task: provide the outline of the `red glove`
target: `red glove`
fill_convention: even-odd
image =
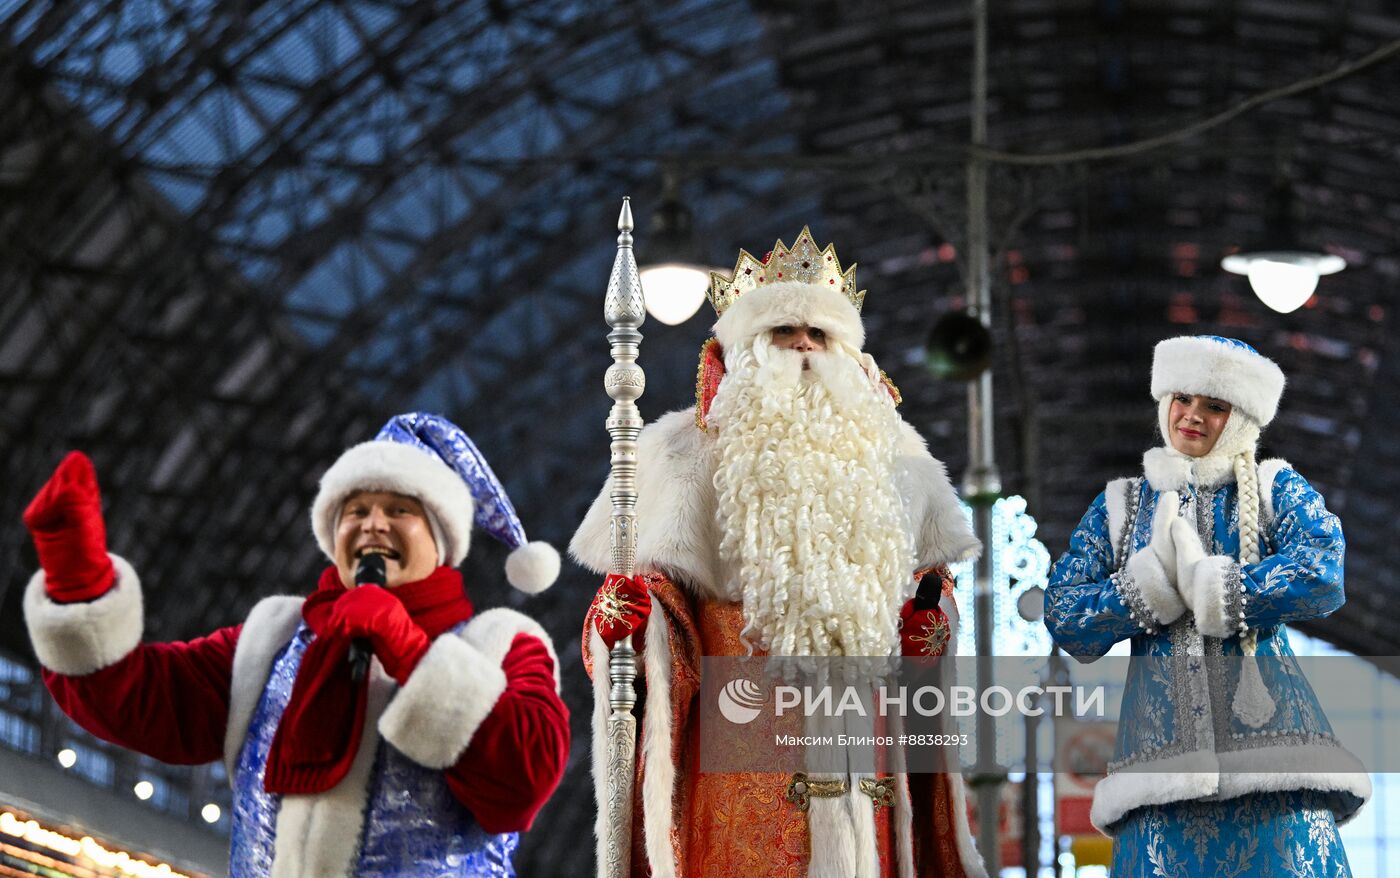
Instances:
[[[629,579],[615,574],[608,574],[594,601],[594,625],[609,650],[625,636],[640,634],[645,630],[647,620],[651,611],[651,599],[644,580],[640,575]]]
[[[389,675],[402,686],[432,644],[428,635],[415,623],[402,603],[386,589],[376,585],[362,585],[349,590],[336,601],[331,610],[330,630],[341,632],[350,637],[367,639]]]
[[[92,601],[106,593],[115,581],[115,570],[106,550],[106,537],[98,485],[92,461],[83,452],[73,451],[67,455],[25,510],[22,520],[30,531],[46,581],[46,593],[57,603]]]
[[[947,615],[942,609],[936,606],[929,608],[916,608],[916,599],[905,602],[900,615],[901,654],[905,657],[935,657],[944,653],[951,634],[951,629]]]

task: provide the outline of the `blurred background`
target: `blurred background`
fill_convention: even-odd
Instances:
[[[1389,0],[997,0],[988,4],[987,148],[971,151],[973,6],[960,2],[373,0],[0,2],[0,542],[0,807],[78,837],[86,825],[194,871],[223,869],[228,798],[219,767],[172,770],[106,747],[54,714],[22,625],[21,591],[37,564],[19,513],[69,448],[89,452],[101,479],[111,548],[132,561],[146,585],[147,638],[183,640],[238,621],[261,596],[309,591],[324,562],[310,537],[308,510],[319,475],[344,447],[369,438],[394,412],[436,410],[466,428],[502,477],[531,535],[563,547],[607,474],[605,292],[622,195],[633,199],[638,261],[732,268],[740,246],[759,255],[807,226],[858,271],[870,350],[903,393],[903,411],[958,480],[968,465],[968,374],[990,362],[996,458],[1005,492],[1022,496],[1052,557],[1107,479],[1134,473],[1157,435],[1148,379],[1152,344],[1174,334],[1218,333],[1243,339],[1282,365],[1290,386],[1260,455],[1291,459],[1345,522],[1348,602],[1334,617],[1301,627],[1324,649],[1376,658],[1397,653],[1400,545],[1393,535],[1400,504],[1400,296],[1400,4]],[[521,875],[591,873],[593,807],[588,767],[589,692],[579,657],[579,627],[599,580],[569,563],[554,590],[528,601],[504,585],[501,549],[479,536],[463,571],[476,606],[514,605],[543,621],[557,644],[576,734],[568,777],[516,857]],[[696,358],[714,314],[654,280],[646,292],[679,323],[643,325],[646,417],[693,404]],[[958,319],[968,304],[968,161],[986,167],[991,344]],[[1380,870],[1396,855],[1381,795],[1357,838]],[[1263,250],[1295,254],[1240,276],[1220,263]],[[1046,839],[1045,868],[1074,869],[1056,840]]]

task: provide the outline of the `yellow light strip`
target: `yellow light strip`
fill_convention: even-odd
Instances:
[[[132,878],[189,878],[164,863],[154,864],[132,857],[126,852],[109,850],[88,835],[77,840],[62,833],[44,828],[32,819],[22,820],[21,816],[6,810],[0,810],[0,832],[70,857],[83,857],[98,866]]]
[[[0,852],[16,859],[70,875],[74,878],[103,878],[98,873],[87,867],[73,863],[65,862],[32,850],[0,842]],[[33,872],[27,873],[32,878]]]

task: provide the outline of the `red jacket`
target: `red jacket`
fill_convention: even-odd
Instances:
[[[270,598],[260,603],[243,623],[188,642],[141,643],[140,583],[130,566],[115,556],[119,577],[112,591],[90,604],[55,604],[44,595],[42,572],[30,584],[25,597],[26,617],[48,688],[65,713],[95,736],[169,763],[196,764],[223,758],[232,766],[274,658],[286,644],[300,618],[300,598]],[[548,635],[531,619],[506,608],[477,614],[460,634],[441,635],[401,688],[394,691],[377,727],[386,742],[421,764],[442,769],[448,787],[487,832],[525,831],[560,781],[570,748],[569,716],[558,690],[556,657]]]

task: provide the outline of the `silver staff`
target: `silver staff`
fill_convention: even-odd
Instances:
[[[644,370],[636,362],[642,337],[639,328],[645,317],[643,295],[632,245],[633,220],[628,197],[624,199],[618,225],[618,247],[605,302],[605,319],[611,328],[608,337],[614,362],[607,370],[603,385],[614,403],[606,423],[611,438],[612,512],[610,523],[611,569],[620,576],[633,576],[636,557],[637,439],[644,423],[635,402],[645,390]],[[609,700],[612,711],[608,723],[607,803],[609,832],[599,867],[602,878],[627,878],[630,874],[631,832],[637,722],[632,714],[635,699],[636,656],[629,637],[624,637],[611,649],[608,667],[611,688]]]

